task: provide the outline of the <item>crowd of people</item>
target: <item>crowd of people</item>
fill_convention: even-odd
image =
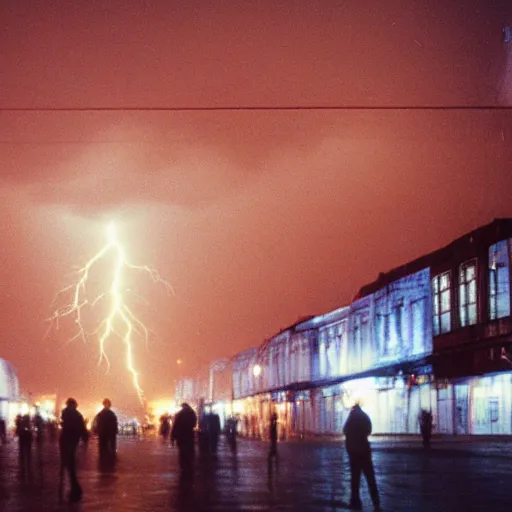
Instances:
[[[56,421],[44,421],[37,407],[33,417],[27,414],[17,416],[15,422],[15,434],[18,438],[19,450],[20,474],[24,477],[26,473],[30,474],[32,465],[31,457],[33,443],[39,452],[46,437],[51,440],[59,439],[60,467],[59,496],[63,496],[65,474],[69,481],[69,492],[68,497],[71,502],[81,501],[82,489],[78,480],[76,468],[76,454],[78,445],[81,441],[87,446],[90,434],[86,427],[87,422],[79,411],[77,401],[69,397],[60,417],[60,436],[58,436],[58,425]],[[159,433],[163,440],[178,448],[180,469],[185,477],[192,472],[195,454],[196,438],[200,454],[213,456],[217,453],[221,429],[220,417],[213,412],[202,412],[199,417],[189,404],[183,403],[181,409],[173,418],[167,414],[161,415]],[[372,423],[368,416],[357,403],[351,410],[343,429],[345,437],[345,447],[348,454],[351,474],[351,495],[349,508],[360,511],[362,507],[360,492],[361,474],[366,479],[375,510],[380,510],[380,499],[373,464],[371,447],[368,439],[372,432]],[[112,404],[107,397],[103,402],[103,407],[92,422],[92,431],[98,438],[99,461],[101,465],[115,465],[117,446],[116,438],[119,432],[118,416],[111,410]],[[272,471],[273,463],[278,463],[278,415],[274,413],[270,417],[269,432],[270,445],[268,455],[269,475]],[[426,410],[421,410],[418,420],[424,447],[429,448],[434,426],[432,413]],[[238,417],[231,417],[226,420],[225,431],[228,444],[232,451],[236,453]],[[0,443],[6,443],[6,425],[4,420],[0,419]]]

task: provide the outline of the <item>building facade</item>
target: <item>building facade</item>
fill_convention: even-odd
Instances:
[[[11,422],[18,411],[19,389],[19,384],[17,374],[12,364],[4,359],[0,359],[0,417],[4,419],[9,423]]]
[[[454,241],[449,245],[379,276],[374,282],[362,287],[352,303],[323,315],[305,318],[278,333],[261,345],[236,354],[227,366],[232,376],[232,413],[238,415],[240,432],[251,437],[267,437],[271,413],[278,413],[280,437],[315,435],[339,435],[351,407],[357,400],[372,417],[375,433],[408,434],[419,433],[418,418],[422,409],[432,410],[437,432],[447,434],[512,434],[512,271],[512,219],[499,219]]]

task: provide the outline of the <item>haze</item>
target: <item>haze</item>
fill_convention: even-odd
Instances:
[[[135,409],[137,400],[121,357],[122,343],[110,345],[111,372],[97,367],[97,344],[67,343],[73,324],[43,340],[52,299],[59,288],[70,282],[72,268],[85,263],[104,243],[106,221],[115,220],[133,262],[152,265],[173,285],[175,295],[147,281],[130,282],[149,303],[133,302],[152,332],[147,349],[142,342],[136,352],[142,385],[149,399],[172,395],[176,378],[217,357],[228,356],[256,344],[304,315],[322,313],[347,303],[361,286],[381,272],[411,260],[494,218],[511,216],[512,111],[440,111],[74,112],[0,112],[1,311],[0,356],[15,363],[24,392],[56,392],[92,401],[109,395],[117,406]],[[104,107],[354,105],[512,105],[512,79],[501,30],[512,19],[510,2],[481,0],[418,2],[386,0],[374,8],[355,2],[215,2],[215,7],[199,1],[125,2],[26,2],[4,0],[0,7],[0,107]]]

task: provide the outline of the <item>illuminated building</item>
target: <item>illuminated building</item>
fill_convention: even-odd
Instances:
[[[6,420],[7,423],[11,423],[13,419],[18,412],[19,388],[18,378],[15,370],[11,363],[3,359],[0,359],[0,417]]]
[[[280,437],[339,434],[353,404],[359,402],[372,418],[374,433],[419,433],[418,417],[422,409],[432,410],[436,432],[447,434],[512,434],[512,219],[498,219],[437,250],[379,276],[374,282],[362,287],[352,303],[323,315],[305,318],[281,331],[261,345],[236,354],[227,366],[232,372],[232,412],[240,416],[240,433],[252,437],[267,437],[271,413],[278,412]],[[215,381],[210,379],[209,393],[192,384],[194,398],[214,396]]]

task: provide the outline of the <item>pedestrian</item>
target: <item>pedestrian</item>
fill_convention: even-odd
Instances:
[[[271,415],[270,424],[269,434],[270,440],[270,450],[269,457],[273,457],[277,458],[277,451],[278,429],[278,416],[275,412]]]
[[[37,460],[40,470],[42,470],[43,462],[43,449],[44,439],[45,421],[41,415],[39,407],[36,407],[35,412],[33,419],[33,427],[35,435],[36,446]]]
[[[7,442],[7,431],[6,422],[4,418],[0,416],[0,445],[4,446]]]
[[[164,413],[160,418],[160,435],[162,436],[162,440],[164,443],[168,441],[169,436],[170,432],[170,419],[168,414]]]
[[[171,433],[171,440],[172,446],[176,442],[179,452],[179,462],[181,470],[187,473],[192,467],[194,456],[194,432],[197,422],[197,415],[188,403],[183,403],[180,411],[175,416]]]
[[[95,430],[98,436],[99,446],[99,452],[100,462],[113,461],[116,455],[116,438],[118,431],[118,422],[117,417],[111,409],[111,400],[107,398],[103,400],[103,408],[97,415],[95,419]]]
[[[38,450],[41,450],[44,440],[45,421],[44,420],[40,413],[40,409],[36,406],[36,412],[34,416],[33,421],[34,429],[36,437],[36,445]]]
[[[207,430],[209,453],[212,454],[216,454],[217,452],[219,439],[221,431],[220,418],[218,414],[214,413],[210,413],[207,417]]]
[[[69,477],[70,485],[69,500],[72,502],[80,501],[82,497],[82,489],[77,479],[76,468],[76,450],[80,440],[85,438],[85,426],[83,417],[77,409],[77,401],[73,398],[69,398],[66,402],[66,408],[62,411],[61,420],[61,431],[59,443],[61,458],[61,468],[59,488],[59,496],[62,501],[63,486],[64,484],[64,474],[67,470]]]
[[[371,497],[376,511],[380,509],[380,500],[375,477],[370,444],[368,438],[372,431],[372,426],[370,418],[361,408],[359,404],[355,404],[350,413],[343,429],[345,436],[345,443],[349,458],[351,477],[351,489],[350,508],[353,510],[362,510],[362,503],[359,495],[360,487],[361,473],[363,473],[367,481]]]
[[[32,474],[32,463],[31,458],[33,436],[30,416],[26,414],[22,416],[18,415],[16,419],[16,428],[15,432],[18,438],[19,446],[19,455],[20,473],[23,478],[28,471],[30,477]]]
[[[432,434],[433,426],[433,420],[432,413],[426,410],[422,410],[420,414],[420,421],[419,419],[420,426],[420,430],[423,442],[423,446],[426,448],[429,448]]]
[[[237,447],[237,418],[233,416],[228,418],[226,428],[226,432],[228,443],[233,453],[236,453]]]

